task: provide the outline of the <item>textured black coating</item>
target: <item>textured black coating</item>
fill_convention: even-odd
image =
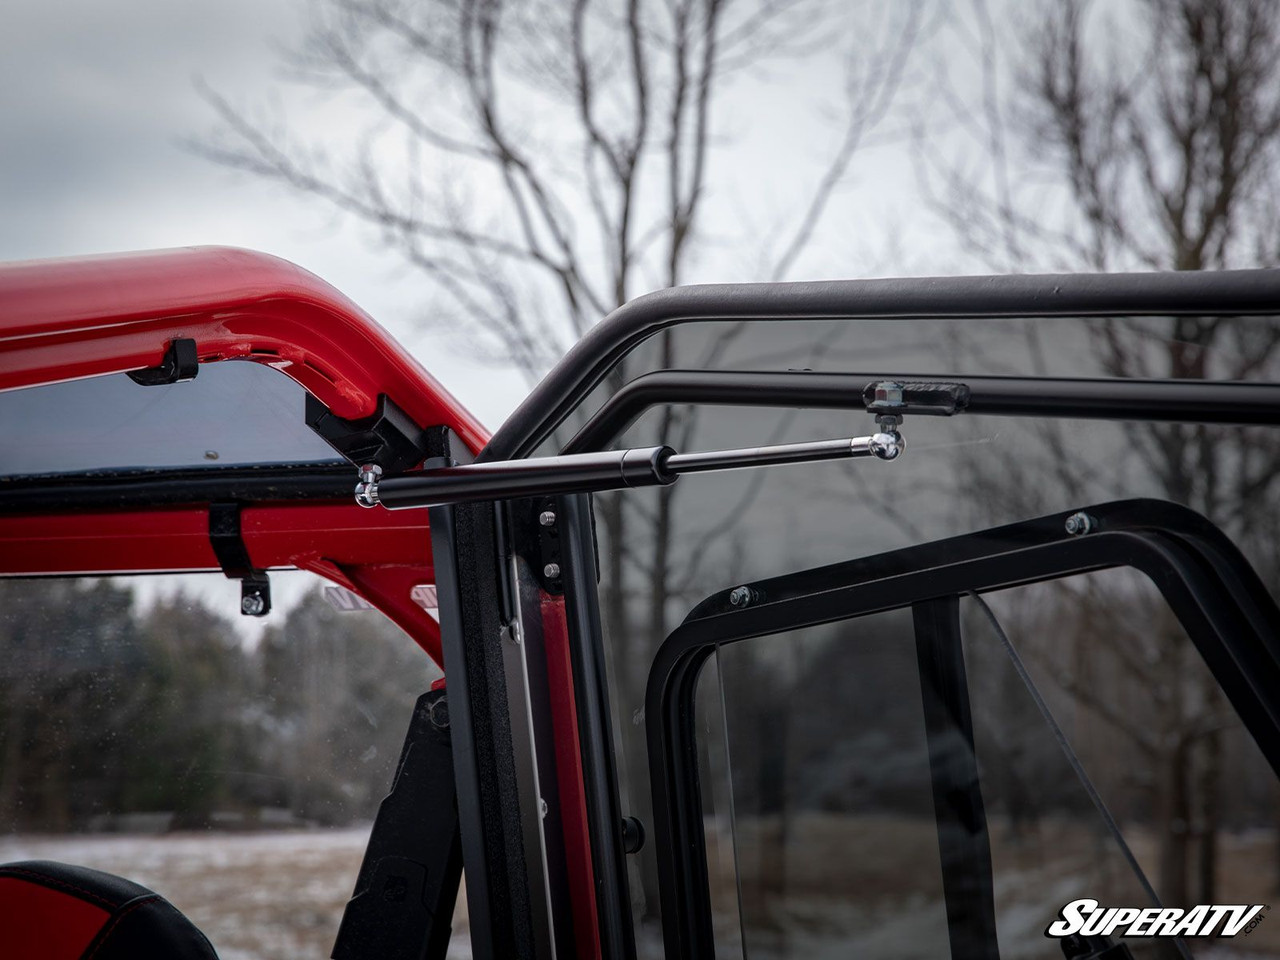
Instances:
[[[677,477],[665,468],[666,458],[674,451],[664,445],[623,451],[609,451],[495,463],[481,463],[427,470],[414,474],[382,480],[377,486],[381,504],[390,509],[517,498],[667,484]]]
[[[462,865],[446,691],[436,690],[423,694],[415,704],[389,794],[381,801],[351,899],[345,908],[331,957],[335,960],[445,960]]]
[[[439,603],[442,647],[448,686],[453,757],[473,954],[477,960],[536,956],[528,866],[525,858],[516,773],[501,650],[501,608],[495,514],[491,503],[432,508],[430,522]]]
[[[1280,422],[1280,384],[1181,380],[1130,380],[1091,378],[1051,378],[905,374],[877,372],[826,373],[803,371],[662,370],[640,375],[613,394],[562,449],[567,454],[606,448],[648,408],[661,404],[686,404],[755,407],[788,407],[860,410],[866,407],[865,390],[876,381],[962,381],[969,391],[963,409],[975,415],[1274,425]]]
[[[761,319],[784,321],[816,319],[880,319],[1202,315],[1261,315],[1280,311],[1280,269],[1208,272],[1042,275],[703,285],[670,288],[645,295],[618,308],[584,336],[546,376],[493,436],[477,461],[505,460],[528,456],[623,356],[646,338],[668,326],[691,321]]]

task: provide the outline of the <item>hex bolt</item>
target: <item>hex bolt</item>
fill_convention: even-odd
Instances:
[[[243,595],[241,602],[241,613],[248,616],[259,616],[265,611],[265,600],[260,594],[254,593]]]
[[[1084,535],[1092,531],[1096,526],[1096,522],[1089,514],[1082,512],[1078,512],[1068,517],[1065,523],[1065,530],[1067,534],[1074,536]]]
[[[628,854],[638,853],[643,847],[645,840],[645,831],[642,822],[634,816],[627,816],[622,819],[621,829],[624,852]]]
[[[541,818],[545,819],[548,813],[548,805],[544,798],[539,798],[539,807]]]
[[[552,511],[548,510],[540,513],[538,518],[541,526],[546,527],[550,527],[554,525],[556,521],[556,514]]]
[[[378,482],[383,472],[380,466],[370,463],[359,466],[359,482],[355,488],[355,500],[361,506],[367,508],[375,507],[380,503],[377,492]]]
[[[438,729],[448,729],[450,725],[450,720],[448,710],[447,697],[442,697],[432,702],[428,710],[428,718],[432,725]]]
[[[741,607],[748,605],[751,601],[753,597],[753,592],[748,586],[740,586],[732,591],[729,597],[729,601],[732,606]]]
[[[553,580],[559,578],[561,571],[559,564],[552,562],[546,564],[543,569],[544,576],[548,579]]]

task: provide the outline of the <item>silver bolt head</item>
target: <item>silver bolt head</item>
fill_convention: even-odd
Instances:
[[[875,384],[874,393],[874,400],[881,403],[901,404],[903,400],[903,385],[893,381],[882,381]]]
[[[544,798],[539,798],[539,808],[541,817],[545,819],[548,813],[548,805]]]
[[[745,606],[751,601],[751,592],[749,588],[745,586],[736,587],[730,594],[729,599],[730,604],[734,606]]]
[[[362,507],[371,508],[378,506],[380,501],[377,496],[375,483],[365,482],[360,482],[355,487],[354,491],[357,504]]]
[[[359,477],[362,482],[367,483],[372,483],[377,481],[382,476],[382,468],[376,464],[372,463],[363,465],[359,467]]]
[[[551,510],[540,512],[538,520],[541,526],[546,527],[550,527],[554,525],[556,521],[556,514]]]
[[[1089,533],[1094,527],[1094,519],[1084,512],[1078,512],[1068,517],[1065,523],[1065,530],[1069,535],[1076,536]]]
[[[428,718],[434,727],[440,729],[448,729],[450,725],[450,720],[448,710],[447,698],[442,697],[431,703],[428,712]]]
[[[242,614],[250,616],[259,616],[265,611],[265,602],[262,596],[258,594],[247,594],[241,598],[241,610]]]
[[[555,579],[559,577],[561,572],[560,566],[556,563],[552,562],[545,565],[543,569],[544,575],[549,579]]]

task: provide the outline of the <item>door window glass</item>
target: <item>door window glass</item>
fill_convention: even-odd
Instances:
[[[84,579],[0,580],[0,863],[40,857],[102,869],[149,886],[187,914],[225,958],[306,958],[327,957],[356,878],[373,818],[390,782],[415,700],[440,674],[418,646],[375,609],[349,602],[313,575],[294,571],[272,574],[276,608],[264,619],[239,617],[239,585],[219,575]],[[461,906],[453,936],[466,944],[465,906]]]
[[[740,938],[724,954],[757,957],[937,957],[950,953],[942,864],[950,838],[937,821],[937,764],[975,764],[990,863],[990,890],[1000,957],[1062,957],[1061,943],[1044,935],[1067,902],[1086,897],[1116,907],[1176,907],[1200,904],[1265,904],[1274,890],[1280,793],[1275,776],[1156,588],[1135,571],[1109,570],[960,601],[964,683],[972,719],[972,748],[955,736],[929,739],[915,633],[910,610],[874,615],[718,646],[715,683],[723,702],[724,752],[704,754],[701,783],[723,778],[732,797],[735,878],[741,905]],[[1280,930],[1260,922],[1244,940],[1125,940],[1135,957],[1223,955],[1280,956]]]

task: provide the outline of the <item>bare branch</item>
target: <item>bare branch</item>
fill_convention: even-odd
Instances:
[[[851,79],[847,86],[848,118],[842,140],[823,175],[818,182],[793,233],[770,271],[770,280],[780,280],[785,277],[813,238],[814,232],[836,189],[843,179],[864,138],[886,116],[898,92],[908,55],[914,46],[921,26],[921,5],[919,0],[913,0],[907,6],[903,25],[896,41],[882,57],[873,64],[860,86]]]

